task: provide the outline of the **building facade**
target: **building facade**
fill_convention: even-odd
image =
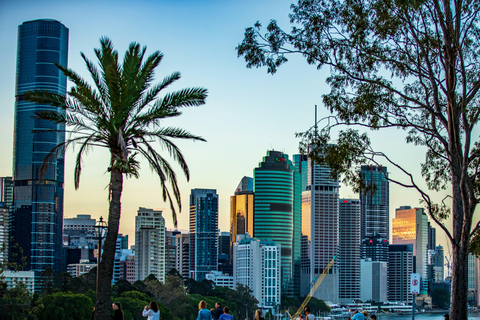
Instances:
[[[243,177],[236,189],[234,195],[230,197],[230,247],[233,248],[233,244],[236,240],[237,235],[248,233],[252,236],[253,234],[254,212],[253,178],[247,177]],[[232,255],[232,250],[229,254]]]
[[[323,272],[333,257],[339,255],[339,181],[330,177],[331,170],[328,166],[316,164],[310,159],[304,157],[296,162],[297,166],[303,170],[307,169],[307,185],[301,195],[302,213],[302,258],[301,281],[301,295],[307,295],[316,280]],[[324,279],[321,286],[315,292],[314,297],[335,303],[339,302],[339,276],[338,259],[336,259]],[[301,176],[305,176],[302,171]]]
[[[155,276],[159,281],[164,282],[165,278],[165,221],[162,215],[162,211],[140,207],[135,218],[135,228],[136,232],[135,243],[135,264],[136,280],[143,280],[151,274]]]
[[[392,244],[412,244],[413,253],[415,260],[414,272],[421,274],[421,290],[428,290],[427,246],[428,244],[428,218],[423,208],[412,208],[408,206],[402,206],[396,210],[396,216],[392,220]]]
[[[412,296],[410,293],[410,283],[411,273],[413,273],[413,244],[393,244],[389,246],[389,259],[387,269],[387,279],[388,301],[410,303],[412,302]]]
[[[281,285],[281,245],[277,245],[271,241],[261,240],[252,238],[248,234],[237,236],[238,241],[234,244],[233,255],[233,278],[235,284],[240,283],[247,286],[253,290],[253,294],[259,302],[259,306],[266,308],[272,308],[280,304],[282,286]]]
[[[205,277],[206,273],[213,271],[218,271],[218,196],[215,189],[192,189],[190,197],[190,264],[190,277],[198,281],[202,281]]]
[[[382,259],[377,261],[387,261],[388,253],[388,246],[377,246],[369,248],[372,256],[367,256],[365,244],[368,244],[370,239],[379,238],[389,241],[389,186],[387,168],[382,166],[366,165],[362,165],[360,171],[360,176],[365,187],[360,193],[361,211],[361,234],[362,244],[361,255],[362,259],[370,258],[375,262],[377,258]]]
[[[190,263],[190,237],[188,233],[184,233],[175,235],[175,241],[176,265],[175,267],[176,269],[184,279],[188,279],[190,275],[189,271]]]
[[[278,151],[270,150],[256,169],[254,169],[254,229],[253,236],[261,240],[271,240],[282,247],[281,257],[282,292],[289,296],[299,296],[299,281],[300,271],[301,209],[300,197],[301,185],[300,176],[288,156]]]
[[[356,199],[340,199],[339,206],[339,293],[339,297],[340,301],[350,301],[356,299],[360,299],[361,289],[360,243],[360,200]]]
[[[12,258],[15,253],[15,244],[22,248],[27,258],[27,268],[39,274],[49,267],[58,273],[63,271],[63,255],[62,250],[64,163],[64,153],[60,152],[48,160],[48,166],[42,180],[39,174],[41,165],[50,151],[65,140],[65,125],[34,118],[34,114],[40,111],[53,111],[64,112],[60,108],[28,102],[24,98],[24,93],[33,90],[46,90],[55,94],[66,95],[66,76],[54,65],[57,63],[66,67],[68,54],[68,29],[56,20],[36,20],[22,23],[18,29],[16,88],[13,173],[14,189],[13,212],[11,219],[13,241],[11,245]]]

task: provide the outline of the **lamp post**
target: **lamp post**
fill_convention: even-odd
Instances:
[[[98,293],[98,289],[99,271],[99,266],[101,258],[101,254],[102,240],[104,233],[107,228],[107,222],[103,221],[103,217],[100,217],[98,222],[95,225],[95,232],[98,239],[97,263],[96,282],[96,293]]]

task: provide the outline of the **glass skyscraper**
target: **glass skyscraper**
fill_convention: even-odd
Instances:
[[[40,105],[25,101],[24,92],[34,90],[47,90],[56,94],[66,95],[66,78],[54,63],[67,67],[68,41],[68,29],[58,21],[48,19],[24,22],[18,29],[16,88],[13,173],[14,193],[13,215],[11,220],[13,241],[11,245],[18,244],[23,250],[23,256],[27,257],[27,268],[39,273],[49,267],[58,273],[63,270],[62,255],[62,239],[63,213],[64,157],[62,152],[50,159],[48,169],[40,182],[39,170],[47,154],[56,146],[65,141],[65,129],[64,125],[34,118],[35,113],[45,110],[62,112],[61,109],[47,105]],[[21,258],[22,254],[12,245],[11,253]]]
[[[206,273],[218,270],[218,196],[215,189],[192,189],[190,197],[190,219],[189,223],[190,235],[190,277],[198,281],[204,280]]]
[[[263,240],[273,240],[277,245],[281,245],[281,262],[282,292],[290,296],[299,296],[300,256],[301,222],[301,178],[288,156],[278,151],[267,151],[267,154],[257,168],[254,169],[254,237]]]
[[[363,190],[360,192],[361,214],[361,236],[362,242],[361,255],[362,259],[369,258],[373,261],[380,259],[380,261],[388,261],[389,221],[389,186],[387,168],[382,166],[365,165],[361,167],[360,176],[364,184],[373,189],[367,191]],[[374,242],[378,242],[383,245],[371,246],[368,251],[366,245]],[[386,245],[382,244],[385,239]]]

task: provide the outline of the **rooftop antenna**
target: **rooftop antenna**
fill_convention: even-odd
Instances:
[[[317,105],[315,105],[315,122],[314,129],[315,137],[319,136],[318,135],[317,117]]]

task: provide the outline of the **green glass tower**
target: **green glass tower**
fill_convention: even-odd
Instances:
[[[254,237],[261,239],[269,239],[281,245],[281,263],[282,293],[291,296],[298,296],[300,292],[299,285],[301,224],[301,178],[299,173],[288,156],[278,151],[267,151],[267,154],[257,168],[254,169],[254,213]]]

